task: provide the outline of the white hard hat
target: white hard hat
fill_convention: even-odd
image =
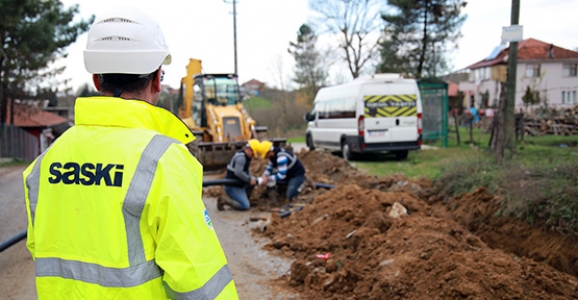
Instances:
[[[162,64],[167,65],[171,63],[171,56],[157,21],[143,12],[135,8],[119,7],[110,10],[98,16],[92,25],[88,34],[87,46],[84,52],[84,62],[86,70],[93,74],[149,74],[158,69]]]

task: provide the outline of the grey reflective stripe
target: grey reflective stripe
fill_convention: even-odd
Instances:
[[[153,181],[159,159],[165,152],[172,143],[178,143],[178,141],[163,135],[155,135],[144,150],[136,168],[134,175],[128,188],[126,196],[123,205],[123,214],[125,222],[125,227],[127,239],[128,254],[129,264],[132,266],[146,262],[143,243],[140,231],[140,223],[141,215]]]
[[[125,268],[113,268],[105,267],[95,264],[77,261],[54,258],[36,258],[35,264],[36,276],[56,276],[64,278],[78,280],[84,282],[92,283],[107,287],[132,287],[137,286],[159,277],[163,274],[159,267],[156,264],[154,260],[138,265]]]
[[[28,189],[28,193],[29,203],[31,215],[31,222],[34,226],[35,214],[36,209],[38,202],[39,189],[40,181],[40,169],[41,163],[44,157],[46,152],[43,152],[37,159],[30,174],[26,177],[26,184]]]
[[[36,276],[55,276],[72,279],[108,287],[130,287],[139,285],[162,276],[163,272],[156,264],[154,260],[146,262],[143,242],[141,236],[139,223],[142,213],[156,170],[158,161],[172,143],[180,143],[174,139],[161,135],[155,135],[145,149],[138,163],[130,185],[127,190],[123,206],[123,211],[127,240],[129,267],[125,268],[114,268],[106,267],[96,264],[57,258],[35,258]],[[38,159],[30,175],[26,180],[29,191],[31,212],[35,211],[38,200],[38,196],[40,172],[40,165],[43,155]]]
[[[206,300],[215,299],[222,291],[233,279],[232,275],[227,265],[225,265],[208,281],[199,289],[184,293],[180,293],[173,290],[165,283],[164,284],[167,295],[169,298],[179,300],[187,300],[191,299],[198,300]]]
[[[292,155],[286,152],[280,152],[279,151],[278,156],[283,156],[287,157],[290,163],[288,164],[287,169],[288,170],[294,166],[297,160],[295,156],[296,155]]]
[[[236,158],[236,157],[240,156],[244,156],[246,154],[243,152],[236,152],[232,158],[231,159],[228,165],[227,164],[227,169],[230,171],[234,172],[235,170],[233,164]]]

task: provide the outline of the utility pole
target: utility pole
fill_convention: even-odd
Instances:
[[[237,37],[236,18],[236,0],[232,0],[233,8],[233,21],[234,41],[234,73],[238,75],[238,71],[237,54]],[[226,0],[222,0],[226,3],[228,3]]]
[[[505,147],[508,151],[508,158],[512,158],[514,149],[515,119],[515,103],[517,72],[518,41],[510,42],[509,49],[508,61],[507,84],[507,95],[504,116],[504,127]],[[512,0],[511,17],[511,25],[519,25],[520,4],[520,0]]]

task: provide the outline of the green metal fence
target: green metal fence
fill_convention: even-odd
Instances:
[[[439,140],[444,147],[448,147],[448,109],[449,105],[448,92],[448,84],[442,80],[435,78],[423,78],[418,80],[418,84],[422,100],[422,105],[423,109],[422,114],[422,139],[425,141]]]

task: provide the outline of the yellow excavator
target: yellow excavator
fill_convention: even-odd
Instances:
[[[178,115],[191,130],[196,137],[196,141],[188,145],[191,152],[200,162],[206,171],[218,171],[224,169],[235,152],[243,148],[249,139],[263,139],[267,137],[267,126],[257,126],[255,121],[244,108],[238,82],[238,76],[234,74],[202,74],[202,60],[191,58],[187,67],[186,76],[182,78],[179,96],[179,108]],[[283,147],[286,143],[286,139],[282,138],[269,139],[276,145]]]

